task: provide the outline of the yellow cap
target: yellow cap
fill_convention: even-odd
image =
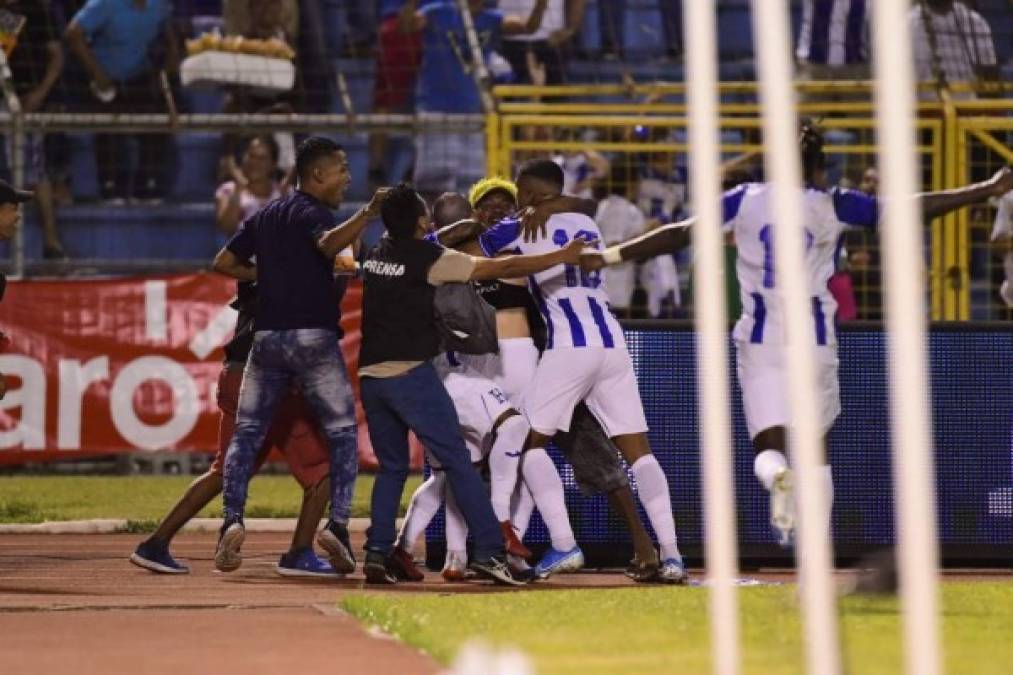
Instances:
[[[505,178],[496,176],[482,179],[473,185],[469,191],[468,200],[472,207],[476,207],[477,203],[490,193],[496,190],[503,190],[510,194],[513,199],[516,200],[517,194],[517,187],[513,182]]]

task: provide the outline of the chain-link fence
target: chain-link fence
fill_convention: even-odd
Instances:
[[[5,80],[6,174],[38,192],[19,241],[10,246],[11,268],[33,274],[185,268],[203,264],[244,213],[286,186],[295,142],[308,133],[326,133],[345,145],[353,178],[346,200],[354,208],[375,186],[412,178],[425,192],[462,191],[489,166],[506,173],[523,154],[552,151],[565,166],[587,172],[572,188],[602,197],[624,181],[646,222],[687,206],[691,197],[686,175],[684,125],[613,123],[607,115],[684,116],[681,0],[529,0],[222,0],[150,1],[132,21],[112,20],[103,0],[12,2],[0,9],[0,41],[11,70]],[[867,77],[867,2],[793,2],[792,22],[799,77],[811,113],[825,116],[834,152],[833,180],[859,186],[875,151],[868,129],[836,126],[870,114],[869,95],[847,84]],[[918,22],[916,61],[925,73],[925,119],[944,119],[933,90],[945,83],[959,103],[998,101],[997,109],[960,112],[960,116],[1003,120],[1013,79],[1013,8],[1007,0],[988,0],[924,12],[921,1],[913,4],[911,21]],[[932,225],[927,236],[935,318],[1002,317],[1003,242],[994,242],[988,222],[995,219],[995,205],[967,211]],[[945,187],[983,176],[1008,160],[1009,130],[987,126],[924,132],[925,187]],[[723,115],[756,119],[757,103],[750,2],[718,2]],[[874,236],[848,235],[840,263],[853,284],[858,318],[879,318],[878,243]],[[725,159],[760,149],[754,123],[725,124]],[[537,117],[502,135],[495,115]],[[732,167],[729,180],[757,175],[755,163]],[[631,312],[648,312],[650,287],[634,300]],[[648,168],[660,196],[641,195]],[[689,310],[668,297],[662,310],[674,316]],[[679,293],[690,298],[683,264]],[[508,138],[513,157],[497,157]],[[557,124],[554,115],[582,115]]]

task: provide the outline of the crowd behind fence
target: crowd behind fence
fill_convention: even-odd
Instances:
[[[20,239],[10,247],[10,269],[28,275],[185,269],[204,264],[246,213],[288,186],[296,140],[313,131],[335,136],[346,148],[353,176],[348,204],[364,200],[374,186],[409,179],[432,196],[446,190],[462,191],[488,171],[508,174],[519,159],[545,153],[557,157],[572,178],[570,188],[606,202],[627,199],[638,208],[644,226],[692,212],[691,180],[687,173],[682,48],[682,3],[678,0],[339,0],[148,1],[141,16],[127,22],[110,15],[108,0],[11,2],[0,10],[0,37],[11,71],[4,79],[5,168],[16,183],[35,188],[39,197]],[[985,176],[1011,161],[1009,120],[1013,88],[1013,9],[1007,0],[972,2],[917,1],[910,11],[921,90],[923,181],[925,188],[948,187]],[[862,2],[793,2],[793,45],[803,108],[829,128],[835,182],[875,189],[869,89],[846,83],[869,78],[868,18]],[[926,230],[933,318],[1007,319],[1013,292],[1004,286],[1010,237],[993,237],[997,206],[990,203],[934,223]],[[718,2],[723,139],[728,183],[763,178],[759,162],[748,156],[761,148],[749,1]],[[688,256],[635,271],[625,314],[687,317],[692,311]],[[854,234],[843,243],[839,284],[854,297],[846,318],[879,319],[881,307],[878,239]],[[118,30],[131,49],[115,41]]]

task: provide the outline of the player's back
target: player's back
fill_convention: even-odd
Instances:
[[[576,265],[558,265],[529,278],[529,285],[547,325],[547,348],[570,347],[603,347],[610,348],[625,345],[620,325],[610,311],[600,272],[584,272]],[[547,236],[541,236],[532,242],[525,242],[518,222],[509,220],[501,222],[482,237],[482,244],[487,254],[493,255],[503,252],[513,252],[525,254],[541,254],[557,250],[576,238],[597,242],[600,248],[601,234],[595,221],[581,213],[554,214],[546,224]]]
[[[753,343],[778,343],[784,340],[783,315],[774,248],[774,214],[772,205],[773,187],[766,183],[748,183],[728,192],[724,196],[724,213],[725,231],[733,231],[737,250],[736,272],[739,282],[743,312],[733,331],[737,340]],[[833,324],[837,303],[826,286],[835,269],[835,256],[845,224],[838,215],[841,207],[836,202],[836,192],[806,187],[802,193],[802,220],[805,231],[807,292],[811,299],[811,309],[818,344],[834,343]]]

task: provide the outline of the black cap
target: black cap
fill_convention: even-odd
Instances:
[[[7,203],[24,203],[30,201],[34,198],[34,193],[27,191],[16,189],[4,180],[0,179],[0,204]]]

